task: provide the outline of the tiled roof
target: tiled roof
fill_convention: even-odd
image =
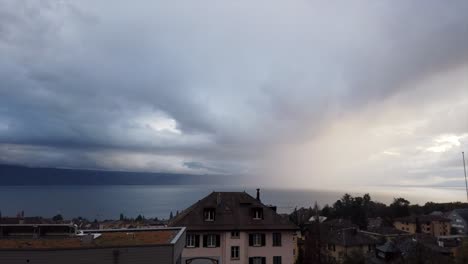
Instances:
[[[396,220],[394,221],[403,222],[415,223],[417,218],[420,223],[425,222],[437,221],[442,222],[450,222],[451,220],[445,217],[437,215],[420,215],[416,216],[411,216],[394,219]]]
[[[325,221],[322,225],[325,229],[330,230],[336,230],[348,228],[358,228],[358,226],[354,224],[349,220],[345,219],[332,219]]]
[[[212,192],[212,193],[183,211],[170,222],[168,226],[185,226],[189,230],[297,230],[298,228],[286,218],[282,217],[269,207],[263,204],[245,192]],[[215,221],[204,221],[204,212],[205,208],[215,208],[216,212]],[[253,219],[251,211],[255,208],[263,208],[263,219],[259,220]]]
[[[357,246],[362,246],[371,244],[375,244],[376,240],[369,236],[359,232],[357,231],[359,230],[352,228],[346,229],[331,231],[327,233],[325,240],[329,243],[340,245],[348,247]]]
[[[70,236],[51,238],[38,239],[30,238],[16,238],[0,239],[0,250],[23,249],[21,250],[36,249],[62,249],[85,248],[98,248],[121,247],[146,246],[170,244],[172,239],[174,239],[180,230],[174,229],[163,229],[159,230],[123,230],[107,232],[100,232],[98,237],[86,243],[82,237],[78,236]]]
[[[377,234],[390,236],[399,235],[405,235],[409,233],[400,230],[393,227],[381,226],[383,227],[379,227],[369,228],[366,230],[366,232],[373,233]]]

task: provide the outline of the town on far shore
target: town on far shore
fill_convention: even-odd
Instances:
[[[80,217],[66,219],[59,214],[51,218],[28,216],[22,211],[15,216],[0,215],[0,263],[14,264],[19,263],[101,263],[222,264],[256,264],[369,263],[373,264],[388,263],[468,263],[468,203],[457,202],[449,203],[428,202],[423,205],[412,204],[403,197],[396,198],[388,205],[372,200],[371,195],[355,196],[346,193],[332,205],[320,205],[316,203],[307,208],[296,208],[289,214],[278,213],[276,206],[262,200],[261,190],[257,189],[253,195],[246,192],[212,192],[181,211],[170,212],[167,219],[147,218],[142,215],[134,216],[118,215],[115,220],[93,220]]]

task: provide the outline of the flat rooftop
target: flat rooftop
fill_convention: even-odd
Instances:
[[[101,248],[124,247],[149,246],[169,245],[175,243],[179,238],[186,228],[160,228],[158,229],[136,229],[114,230],[96,230],[92,232],[87,232],[86,234],[67,237],[62,237],[56,238],[52,237],[44,238],[0,238],[0,250],[36,250],[59,249]]]

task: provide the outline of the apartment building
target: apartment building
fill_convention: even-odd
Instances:
[[[413,234],[418,233],[422,233],[429,234],[436,237],[449,235],[451,227],[451,220],[447,218],[441,216],[435,215],[421,215],[419,216],[412,216],[401,218],[396,219],[394,222],[394,227],[399,230],[407,232]]]
[[[191,264],[225,264],[229,263],[236,264],[293,264],[296,252],[296,233],[299,229],[286,218],[279,215],[275,207],[263,205],[260,200],[260,192],[258,189],[256,199],[245,192],[213,192],[182,212],[171,222],[169,226],[185,226],[187,230],[186,243],[182,255],[182,263]]]

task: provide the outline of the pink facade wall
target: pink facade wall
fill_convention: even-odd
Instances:
[[[219,233],[221,241],[219,248],[202,248],[203,243],[200,241],[200,248],[184,248],[182,255],[184,264],[187,258],[198,257],[214,257],[220,261],[220,264],[225,264],[229,263],[236,264],[248,264],[249,257],[266,257],[266,264],[273,264],[273,256],[282,256],[282,264],[293,264],[295,258],[294,253],[296,240],[294,238],[295,232],[291,231],[285,232],[281,232],[282,236],[282,245],[279,247],[272,247],[273,232],[264,232],[258,231],[257,233],[264,233],[266,236],[266,245],[262,247],[249,247],[249,232],[240,232],[240,238],[231,238],[231,232],[225,232]],[[231,246],[240,246],[240,260],[231,260]],[[202,236],[207,233],[196,233]],[[200,261],[191,263],[205,263]],[[215,235],[215,232],[210,233]]]

